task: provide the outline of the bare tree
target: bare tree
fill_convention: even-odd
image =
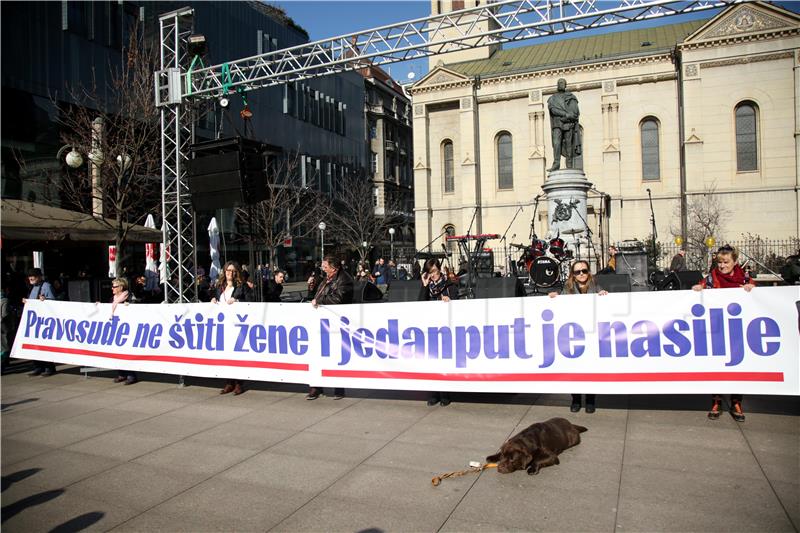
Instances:
[[[124,247],[131,224],[141,223],[148,213],[160,213],[161,201],[160,165],[161,161],[159,112],[156,108],[153,91],[158,50],[146,44],[139,26],[135,24],[130,31],[130,39],[122,51],[120,64],[110,64],[108,82],[99,87],[94,74],[89,86],[65,87],[67,101],[51,98],[58,112],[57,121],[62,129],[60,138],[65,145],[88,160],[87,166],[55,176],[52,172],[39,178],[51,183],[56,182],[63,204],[70,209],[94,215],[98,222],[114,232],[117,251],[117,275],[122,271]]]
[[[255,242],[264,244],[269,252],[269,263],[275,266],[277,249],[287,237],[296,238],[308,237],[316,230],[318,222],[328,215],[330,208],[330,200],[326,195],[320,192],[316,178],[311,176],[304,187],[300,181],[300,156],[296,152],[285,158],[272,160],[267,168],[268,194],[267,199],[253,206],[237,208],[236,215],[240,225],[248,226],[251,212],[253,217],[251,231]]]
[[[712,184],[705,187],[703,194],[695,195],[690,198],[687,204],[687,234],[682,236],[687,252],[686,258],[689,268],[704,271],[708,270],[708,248],[706,244],[706,239],[711,236],[718,242],[724,241],[723,224],[730,213],[723,206],[716,194],[716,185]],[[680,227],[671,227],[671,233],[675,236],[680,236]],[[675,213],[675,219],[680,220],[679,206]]]
[[[334,208],[331,213],[330,217],[332,221],[331,228],[335,237],[349,249],[358,251],[361,262],[365,261],[367,252],[370,246],[387,238],[388,230],[391,226],[395,225],[400,218],[399,200],[395,198],[388,198],[385,204],[384,215],[376,214],[375,186],[372,180],[362,175],[349,175],[341,181],[334,195]]]

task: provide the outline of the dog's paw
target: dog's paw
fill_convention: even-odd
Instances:
[[[536,475],[539,473],[539,469],[533,466],[532,466],[527,469],[528,476],[529,475]]]

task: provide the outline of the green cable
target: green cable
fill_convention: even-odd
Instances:
[[[229,92],[229,88],[232,83],[232,79],[231,74],[229,63],[225,63],[222,67],[221,74],[223,83],[222,86],[223,90],[223,94],[227,94]]]
[[[193,70],[197,61],[199,60],[201,67],[206,68],[202,60],[202,59],[199,55],[195,55],[193,59],[187,72],[186,81],[186,93],[189,97],[192,93],[192,86],[191,79]]]

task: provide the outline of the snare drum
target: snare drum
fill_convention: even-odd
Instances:
[[[558,261],[548,257],[537,257],[532,263],[529,274],[531,282],[537,287],[551,287],[559,282],[560,272],[560,266]]]
[[[556,258],[561,259],[565,256],[565,241],[557,237],[549,240],[549,250]]]

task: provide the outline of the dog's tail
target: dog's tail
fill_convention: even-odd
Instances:
[[[587,430],[587,428],[585,427],[573,424],[572,424],[575,429],[580,433],[586,432]]]

